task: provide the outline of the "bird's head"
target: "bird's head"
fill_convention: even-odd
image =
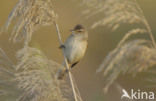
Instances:
[[[79,24],[75,26],[74,29],[70,30],[78,33],[86,32],[85,31],[85,27],[84,29],[83,25]]]

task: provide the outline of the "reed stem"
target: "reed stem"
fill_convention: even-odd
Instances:
[[[76,92],[74,83],[70,69],[66,58],[65,55],[64,51],[63,49],[63,54],[66,68],[68,68],[66,69],[70,71],[68,73],[70,81],[72,88],[73,93],[75,101],[78,101],[77,97],[77,93]],[[54,25],[55,25],[58,37],[60,45],[62,45],[63,44],[60,31],[59,28],[59,27],[56,21],[54,21]]]

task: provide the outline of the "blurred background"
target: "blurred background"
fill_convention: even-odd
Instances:
[[[76,24],[82,24],[88,29],[89,33],[89,45],[85,56],[79,64],[74,68],[73,68],[72,72],[74,76],[82,97],[84,101],[118,101],[120,100],[120,96],[118,92],[113,86],[109,89],[108,94],[104,94],[103,89],[104,85],[104,81],[103,74],[102,73],[96,74],[96,70],[99,66],[103,60],[106,55],[112,50],[113,50],[119,41],[123,36],[125,32],[125,28],[120,28],[120,30],[116,32],[112,32],[110,29],[103,26],[92,29],[88,26],[92,23],[98,19],[98,17],[96,17],[88,19],[84,18],[84,17],[81,13],[84,7],[84,6],[80,5],[79,1],[74,1],[70,0],[70,2],[68,2],[64,0],[58,0],[54,2],[54,8],[58,15],[58,21],[61,31],[62,35],[62,39],[65,40],[70,33],[70,31],[69,30],[73,28]],[[58,63],[62,63],[63,60],[62,51],[58,49],[59,45],[58,39],[55,28],[52,24],[51,26],[43,27],[34,32],[32,37],[31,46],[38,48],[50,59],[52,59],[58,62]],[[156,37],[156,28],[155,30],[156,22],[156,15],[155,11],[156,9],[156,5],[155,7],[156,1],[154,0],[137,0],[143,11],[151,27],[155,37]],[[122,74],[117,81],[120,84],[126,89],[129,89],[134,88],[139,89],[143,88],[146,83],[142,82],[141,82],[144,78],[145,74],[140,74],[136,77],[133,77],[129,75],[124,76],[123,78]],[[22,47],[20,43],[16,44],[14,44],[10,41],[11,42],[7,42],[11,31],[0,36],[0,47],[5,50],[9,57],[15,62],[16,62],[15,56],[15,52]],[[17,2],[19,0],[0,0],[0,27],[4,25],[7,19],[9,14]],[[152,90],[156,91],[156,90],[152,89]]]

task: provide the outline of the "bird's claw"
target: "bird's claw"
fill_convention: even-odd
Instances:
[[[58,47],[61,49],[65,48],[65,44],[64,46],[63,44]]]

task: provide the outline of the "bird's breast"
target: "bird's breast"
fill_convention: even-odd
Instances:
[[[72,64],[76,62],[80,61],[80,59],[84,56],[87,46],[87,41],[83,41],[72,39],[74,40],[71,40],[70,44],[69,42],[65,49],[66,56],[68,60],[69,63]]]

